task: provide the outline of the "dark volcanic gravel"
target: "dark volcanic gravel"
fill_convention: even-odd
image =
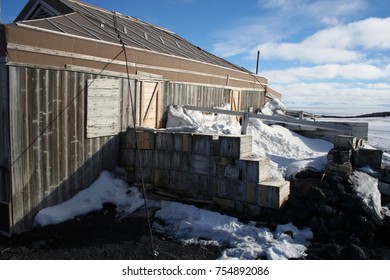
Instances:
[[[56,225],[52,225],[41,228],[35,228],[11,238],[0,237],[0,259],[27,260],[132,260],[162,259],[167,260],[179,259],[183,260],[190,259],[217,259],[221,253],[221,249],[217,247],[210,247],[206,248],[195,246],[186,246],[153,232],[153,247],[157,254],[153,256],[147,219],[143,217],[132,217],[119,221],[110,216],[106,216],[100,213],[95,213]]]

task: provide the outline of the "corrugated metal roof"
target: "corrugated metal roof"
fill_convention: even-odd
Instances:
[[[174,33],[168,30],[145,22],[135,18],[89,5],[78,1],[62,0],[38,0],[34,1],[51,5],[55,2],[60,2],[70,8],[71,12],[63,13],[59,15],[40,19],[32,19],[22,21],[23,24],[52,31],[74,35],[114,43],[120,43],[117,32],[119,32],[123,42],[128,46],[181,57],[247,72],[248,70],[233,64],[194,45],[188,41]]]

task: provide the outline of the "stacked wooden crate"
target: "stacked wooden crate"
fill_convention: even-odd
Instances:
[[[247,135],[236,136],[183,133],[174,133],[163,131],[140,131],[134,132],[130,131],[122,136],[122,144],[121,163],[131,175],[130,180],[139,182],[143,178],[145,183],[150,183],[157,187],[164,188],[191,198],[212,200],[222,207],[248,215],[258,215],[263,207],[278,208],[288,199],[289,191],[289,181],[270,181],[270,162],[268,158],[252,158],[252,137]],[[139,151],[139,160],[136,152],[137,146]]]

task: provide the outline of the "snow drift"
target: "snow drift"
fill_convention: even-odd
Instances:
[[[297,173],[305,169],[310,169],[320,171],[325,169],[327,162],[326,156],[329,150],[334,147],[332,143],[319,139],[311,139],[300,135],[278,125],[268,125],[257,119],[251,118],[249,123],[248,134],[252,136],[252,144],[254,157],[269,157],[271,160],[271,177],[278,179],[284,178],[289,179]],[[241,127],[235,116],[219,114],[204,114],[197,111],[187,110],[180,106],[170,107],[168,115],[168,121],[167,126],[169,130],[180,131],[195,131],[199,133],[220,134],[232,134],[237,135],[241,134]],[[279,101],[267,102],[264,108],[268,115],[277,114],[282,114],[285,109],[284,105]],[[220,109],[230,110],[230,105],[228,104]]]

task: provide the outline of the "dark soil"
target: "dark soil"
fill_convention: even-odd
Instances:
[[[93,213],[82,217],[56,225],[51,225],[41,228],[35,228],[11,238],[0,237],[0,259],[23,260],[130,260],[162,259],[167,260],[179,259],[183,260],[190,259],[216,259],[222,254],[219,247],[211,247],[185,246],[164,236],[153,232],[153,246],[155,253],[153,253],[148,224],[146,217],[132,217],[119,221],[112,216],[101,213]]]

